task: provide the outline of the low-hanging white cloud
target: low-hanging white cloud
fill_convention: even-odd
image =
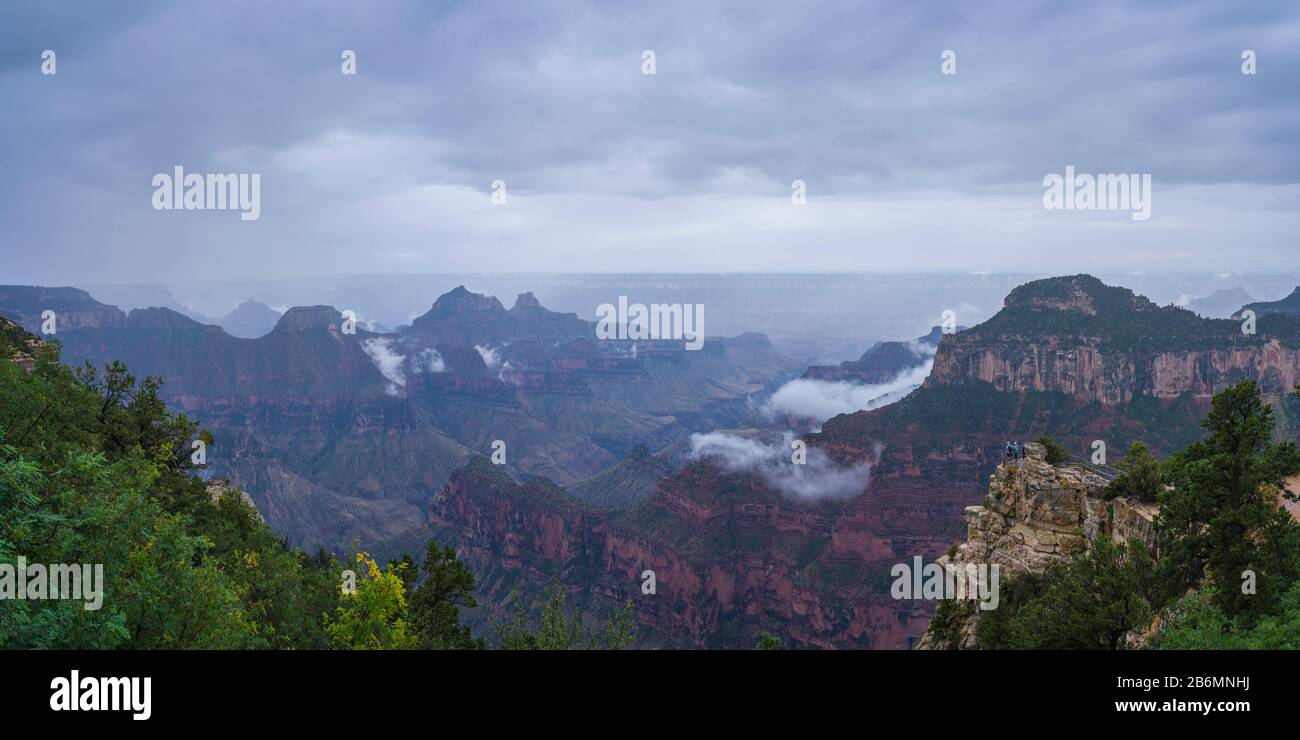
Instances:
[[[712,432],[707,434],[693,434],[690,439],[692,458],[697,459],[711,458],[726,472],[756,474],[770,487],[796,499],[809,501],[846,499],[863,493],[870,482],[872,462],[867,461],[851,466],[843,466],[830,459],[820,448],[807,447],[805,462],[797,465],[792,461],[794,434],[786,433],[780,443],[766,443],[721,432]],[[881,448],[877,445],[872,458],[878,460]]]
[[[399,389],[405,387],[406,380],[403,371],[404,356],[393,351],[391,347],[391,340],[387,338],[376,338],[364,341],[361,346],[380,372],[389,382],[386,391],[389,395],[395,396],[399,394]]]
[[[446,371],[445,362],[440,353],[434,348],[429,347],[420,351],[415,362],[413,362],[413,371],[418,374],[426,372],[437,373],[441,373]]]
[[[487,367],[491,369],[497,369],[501,364],[501,359],[498,351],[492,348],[482,345],[475,345],[475,349],[479,353]]]
[[[508,384],[519,385],[518,378],[512,371],[513,369],[510,361],[504,361],[501,365],[497,377],[499,381]]]
[[[896,401],[919,386],[930,373],[933,363],[933,349],[924,363],[903,371],[889,382],[880,384],[859,384],[846,381],[829,381],[814,379],[798,379],[787,383],[775,392],[765,405],[764,410],[771,416],[787,415],[824,421],[837,415],[876,408]]]

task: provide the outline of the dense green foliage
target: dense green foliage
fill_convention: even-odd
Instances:
[[[1152,646],[1161,649],[1294,649],[1300,646],[1300,583],[1294,583],[1282,596],[1277,609],[1253,621],[1241,618],[1229,619],[1215,603],[1217,587],[1212,585],[1202,591],[1189,594],[1174,607],[1161,630],[1152,641]]]
[[[1045,589],[1046,574],[1038,572],[1028,571],[1001,581],[999,591],[999,608],[982,613],[976,627],[976,647],[980,649],[1008,649],[1024,640],[1019,636],[1024,632],[1017,620],[1021,608],[1031,600],[1041,598]],[[965,614],[973,613],[973,603]]]
[[[420,569],[409,555],[382,568],[364,552],[355,553],[348,571],[330,554],[307,555],[285,545],[236,491],[207,485],[191,457],[192,441],[214,439],[184,415],[169,412],[158,394],[162,382],[150,377],[138,382],[119,362],[100,370],[87,366],[74,371],[60,364],[57,345],[42,346],[10,322],[0,336],[0,564],[102,564],[102,605],[86,610],[87,599],[0,599],[0,648],[214,648],[477,649],[483,646],[460,621],[461,610],[475,607],[473,575],[452,550],[430,542]],[[551,647],[559,634],[575,635],[561,600],[542,609],[543,632],[519,631],[512,646]],[[622,647],[630,642],[630,612],[625,608],[598,639],[581,638],[595,646]],[[39,346],[34,368],[28,373],[7,359],[15,347]]]
[[[1249,621],[1272,611],[1299,574],[1300,537],[1295,522],[1277,503],[1286,477],[1300,473],[1300,453],[1292,442],[1272,443],[1274,427],[1272,408],[1264,404],[1253,381],[1244,381],[1218,394],[1203,424],[1211,434],[1168,458],[1162,468],[1163,478],[1173,489],[1161,493],[1157,522],[1165,596],[1174,599],[1206,578],[1218,585],[1213,602],[1228,618],[1243,617]],[[1249,572],[1257,582],[1250,593],[1242,586]]]
[[[423,579],[410,597],[412,636],[417,646],[424,649],[482,649],[482,639],[472,637],[468,626],[461,625],[459,621],[461,608],[476,608],[477,604],[472,594],[475,584],[474,576],[464,564],[458,560],[454,548],[441,546],[431,541],[427,546],[423,567]]]
[[[1118,462],[1117,467],[1123,472],[1106,486],[1105,498],[1125,497],[1147,503],[1157,503],[1159,495],[1164,489],[1160,471],[1160,464],[1144,442],[1136,441],[1128,449],[1123,459]]]
[[[929,626],[928,633],[936,649],[955,650],[960,646],[962,626],[975,609],[973,603],[965,600],[942,600],[938,604]],[[1003,585],[1002,592],[1005,594],[1007,583]]]
[[[1044,435],[1037,438],[1035,442],[1044,446],[1045,450],[1045,459],[1048,464],[1057,465],[1070,461],[1070,454],[1063,446],[1055,442],[1050,436]]]
[[[408,629],[407,616],[407,582],[405,578],[406,563],[392,564],[381,570],[376,562],[362,551],[355,554],[355,564],[363,573],[352,572],[357,581],[341,588],[341,603],[327,620],[326,629],[334,646],[344,649],[412,649],[416,644]]]
[[[99,371],[87,366],[74,372],[58,364],[57,347],[44,347],[31,373],[0,360],[0,562],[103,564],[103,608],[87,611],[84,600],[0,600],[0,645],[30,648],[269,648],[325,646],[322,616],[333,603],[338,564],[327,558],[312,559],[287,548],[233,492],[214,498],[190,461],[192,439],[212,440],[185,416],[169,413],[157,394],[160,382],[150,377],[139,383],[118,363]]]
[[[1203,423],[1208,435],[1159,463],[1140,442],[1131,447],[1122,464],[1124,473],[1109,486],[1106,493],[1159,501],[1160,510],[1155,520],[1159,558],[1155,560],[1143,544],[1132,542],[1122,548],[1098,537],[1086,552],[1065,563],[1053,563],[1043,573],[1023,573],[1002,583],[1000,608],[981,616],[977,628],[977,646],[988,649],[1025,648],[1124,648],[1130,633],[1144,633],[1159,613],[1163,624],[1151,639],[1151,646],[1165,648],[1300,648],[1300,528],[1279,504],[1285,478],[1300,473],[1300,454],[1291,442],[1274,442],[1273,410],[1262,401],[1254,381],[1244,381],[1217,394]],[[931,627],[935,639],[952,640],[963,616],[957,608],[941,606]]]
[[[634,640],[630,601],[618,611],[600,629],[588,629],[584,624],[581,615],[567,609],[565,592],[557,579],[553,579],[547,590],[537,626],[530,625],[527,616],[521,611],[516,612],[511,620],[497,625],[497,637],[500,648],[506,650],[583,650],[600,649],[619,650],[629,648]]]
[[[1146,546],[1132,542],[1125,548],[1100,539],[1089,550],[1067,562],[1052,562],[1042,575],[1015,579],[1014,599],[993,611],[997,618],[980,620],[976,641],[984,648],[1036,649],[1119,649],[1128,631],[1148,625],[1153,615],[1149,601],[1152,560]]]

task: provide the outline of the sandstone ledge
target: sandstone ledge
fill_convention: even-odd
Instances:
[[[1026,571],[1040,572],[1052,560],[1066,560],[1086,550],[1100,536],[1119,544],[1134,540],[1142,541],[1155,553],[1154,519],[1159,507],[1123,498],[1107,501],[1102,498],[1107,481],[1094,473],[1076,465],[1053,466],[1046,463],[1041,445],[1028,444],[1028,458],[999,465],[990,479],[989,490],[981,505],[966,508],[968,540],[937,561],[941,564],[998,564],[1001,580]],[[960,630],[962,648],[973,647],[978,611],[969,617]],[[918,647],[925,650],[936,647],[928,630]]]

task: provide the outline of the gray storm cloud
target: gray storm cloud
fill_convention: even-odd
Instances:
[[[806,448],[806,462],[798,465],[792,462],[794,434],[786,433],[781,443],[768,443],[720,432],[693,434],[690,439],[692,456],[696,459],[712,459],[726,472],[756,474],[769,486],[793,498],[808,501],[843,499],[863,493],[870,481],[872,463],[865,462],[852,466],[842,466],[832,460],[818,447]],[[875,459],[879,458],[880,448],[876,448]]]
[[[1173,268],[1241,269],[1236,244],[1251,243],[1250,269],[1292,268],[1296,202],[1300,202],[1300,101],[1292,88],[1300,73],[1300,5],[1282,0],[1252,3],[1248,12],[1216,2],[1050,4],[1007,0],[965,5],[812,2],[604,4],[554,0],[531,3],[343,3],[315,6],[211,1],[112,4],[7,3],[0,10],[0,138],[9,143],[0,187],[0,259],[7,282],[141,281],[394,271],[708,271],[985,270],[1050,272]],[[1149,222],[1130,222],[1124,214],[1043,211],[1041,180],[1069,164],[1086,172],[1151,173],[1156,205]],[[150,177],[176,165],[194,172],[261,174],[261,218],[245,222],[217,213],[152,210]],[[1240,74],[1240,55],[1246,47],[1258,53],[1258,75]],[[40,51],[58,52],[58,75],[40,74]],[[340,74],[341,50],[357,51],[357,75]],[[939,74],[944,49],[957,52],[957,75]],[[790,205],[793,180],[807,182],[807,205]],[[643,49],[657,52],[657,74],[640,74]],[[507,185],[507,204],[490,203],[491,182]],[[176,259],[176,243],[194,259]]]

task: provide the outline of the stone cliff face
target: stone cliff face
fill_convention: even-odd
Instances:
[[[1280,394],[1290,392],[1300,381],[1300,349],[1283,345],[1278,339],[1272,339],[1262,346],[1186,353],[1162,352],[1152,360],[1152,382],[1147,392],[1152,396],[1169,398],[1188,391],[1199,396],[1212,396],[1229,385],[1247,379],[1257,380],[1263,394]]]
[[[1216,349],[1158,352],[1102,350],[1093,345],[1095,340],[1051,337],[1012,346],[990,346],[979,339],[951,336],[940,343],[927,387],[984,382],[1004,392],[1055,391],[1107,404],[1125,403],[1143,395],[1170,399],[1186,393],[1205,399],[1241,380],[1256,379],[1265,394],[1283,394],[1300,382],[1300,348],[1283,345],[1279,339],[1270,339],[1259,345]]]
[[[264,521],[263,517],[250,496],[246,492],[239,489],[233,488],[229,485],[229,481],[212,481],[206,484],[206,490],[213,502],[217,502],[228,493],[232,494],[238,497],[241,502],[251,508],[259,521]]]
[[[595,324],[581,320],[575,314],[554,312],[544,308],[531,293],[520,294],[513,309],[507,310],[495,297],[473,293],[461,285],[437,299],[431,309],[411,322],[411,331],[416,334],[437,337],[439,341],[455,343],[471,347],[477,343],[495,343],[526,338],[547,343],[595,336]]]
[[[45,344],[14,322],[0,315],[0,359],[9,359],[25,371],[31,371],[35,365],[35,356]]]
[[[518,485],[480,458],[461,470],[436,497],[430,513],[433,537],[452,542],[477,574],[483,606],[529,603],[556,572],[569,590],[571,602],[598,616],[632,601],[642,647],[751,648],[763,630],[783,635],[789,648],[894,648],[921,631],[929,615],[920,609],[901,608],[877,585],[902,552],[912,552],[918,543],[914,536],[881,537],[882,523],[906,505],[860,497],[846,504],[818,505],[795,503],[748,477],[725,475],[709,463],[692,464],[667,480],[641,505],[627,513],[593,509],[540,480]],[[642,593],[642,573],[655,571],[656,593]]]
[[[998,565],[1001,580],[1026,572],[1040,572],[1051,561],[1067,559],[1087,550],[1091,543],[1102,537],[1116,543],[1142,541],[1155,553],[1156,541],[1153,521],[1159,507],[1119,497],[1107,502],[1101,495],[1107,481],[1094,473],[1075,466],[1056,467],[1045,463],[1042,445],[1026,444],[1026,459],[1000,464],[990,479],[988,492],[981,505],[966,507],[967,539],[937,561],[942,566],[975,564]],[[975,609],[959,630],[962,648],[973,647],[979,612]],[[936,648],[933,635],[929,632],[919,645],[923,649]]]
[[[1031,282],[1012,291],[999,314],[974,329],[942,337],[926,387],[987,383],[1003,392],[1054,391],[1105,404],[1123,404],[1142,396],[1172,398],[1185,394],[1206,398],[1243,379],[1257,380],[1265,394],[1287,393],[1300,379],[1300,321],[1280,314],[1259,321],[1254,334],[1243,334],[1240,321],[1207,319],[1176,307],[1159,307],[1125,289],[1107,286],[1086,275]]]
[[[0,303],[6,316],[33,334],[42,335],[43,312],[49,310],[55,313],[55,333],[75,329],[119,327],[125,323],[126,315],[117,307],[100,303],[83,290],[68,287],[14,286],[0,286]]]
[[[868,458],[874,445],[884,444],[867,495],[879,502],[894,501],[900,510],[870,531],[899,544],[908,530],[915,537],[911,551],[899,547],[899,563],[918,555],[932,560],[965,534],[964,556],[1014,569],[1036,567],[1102,534],[1123,538],[1150,538],[1151,509],[1124,501],[1103,502],[1097,494],[1104,482],[1075,468],[1051,468],[1033,460],[1014,470],[998,467],[1005,440],[1029,440],[1048,434],[1078,457],[1088,455],[1094,440],[1104,440],[1113,457],[1141,438],[1158,454],[1168,454],[1200,438],[1211,395],[1244,377],[1258,380],[1266,394],[1282,394],[1300,379],[1300,323],[1288,316],[1262,316],[1256,335],[1242,335],[1241,322],[1204,319],[1182,309],[1157,306],[1125,289],[1109,287],[1086,275],[1031,282],[1012,291],[1003,310],[987,322],[941,339],[930,376],[922,387],[893,405],[832,418],[808,442],[847,464]],[[925,516],[925,523],[905,530],[899,524]],[[906,602],[924,610],[932,609],[933,602]]]
[[[1044,462],[1041,445],[1029,443],[1027,459],[1000,464],[990,480],[989,491],[982,504],[965,509],[968,526],[968,542],[959,546],[954,562],[998,563],[1008,575],[1027,570],[1039,571],[1048,560],[1066,558],[1088,547],[1089,543],[1101,535],[1119,543],[1138,538],[1154,550],[1155,544],[1152,520],[1159,507],[1118,498],[1108,503],[1101,495],[1107,482],[1097,474],[1076,466],[1055,467]]]

